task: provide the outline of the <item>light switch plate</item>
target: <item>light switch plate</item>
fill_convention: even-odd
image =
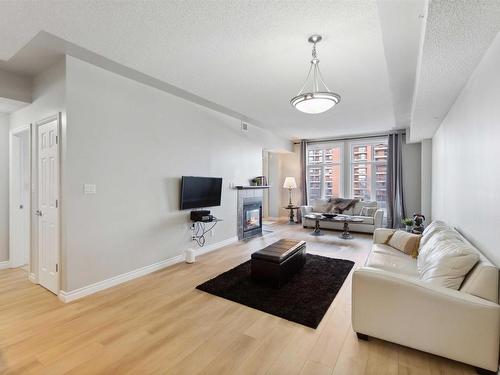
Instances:
[[[96,185],[94,184],[84,184],[84,194],[96,194]]]

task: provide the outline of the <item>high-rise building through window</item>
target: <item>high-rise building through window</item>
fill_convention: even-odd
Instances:
[[[319,198],[342,197],[350,197],[365,200],[376,200],[381,208],[386,208],[386,199],[387,155],[387,140],[383,138],[337,142],[313,143],[308,146],[306,163],[307,165],[307,175],[308,197],[311,201]]]

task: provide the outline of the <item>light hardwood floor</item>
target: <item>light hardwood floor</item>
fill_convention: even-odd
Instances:
[[[329,232],[323,237],[311,237],[303,227],[277,224],[274,233],[243,243],[232,245],[198,258],[197,264],[179,264],[69,304],[63,304],[52,294],[26,280],[26,273],[21,270],[0,270],[0,373],[31,374],[199,374],[422,374],[474,374],[472,367],[375,339],[366,342],[357,340],[350,323],[350,276],[346,281],[318,328],[314,330],[194,289],[196,285],[247,260],[252,252],[282,237],[305,239],[310,253],[354,260],[359,267],[364,261],[371,245],[371,236],[356,234],[353,241],[338,240],[338,232]]]

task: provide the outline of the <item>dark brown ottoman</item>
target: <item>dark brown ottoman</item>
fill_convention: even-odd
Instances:
[[[288,239],[282,239],[256,252],[251,255],[251,271],[252,279],[258,282],[261,282],[273,287],[280,287],[288,281],[306,262],[306,245],[305,241],[300,241]]]

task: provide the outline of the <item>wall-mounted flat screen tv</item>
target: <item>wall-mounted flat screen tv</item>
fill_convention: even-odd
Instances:
[[[185,176],[182,176],[181,186],[180,209],[182,210],[187,209],[213,207],[221,205],[221,200],[222,178]]]

